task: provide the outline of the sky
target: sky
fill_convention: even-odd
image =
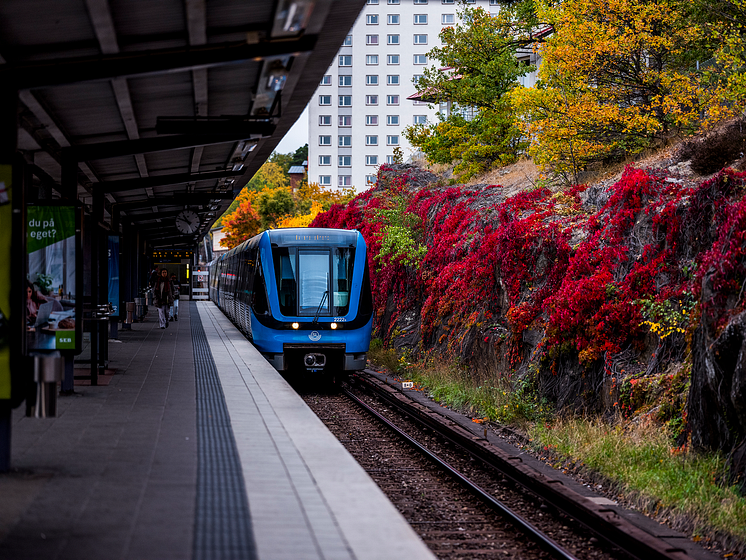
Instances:
[[[295,124],[289,130],[277,146],[275,152],[284,154],[289,153],[293,153],[299,148],[308,143],[308,107],[306,107],[299,117]]]

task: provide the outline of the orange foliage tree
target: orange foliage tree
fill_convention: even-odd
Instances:
[[[227,235],[220,241],[220,245],[230,249],[235,247],[247,239],[256,235],[261,231],[261,219],[259,215],[253,207],[250,200],[246,199],[239,203],[237,210],[225,218],[223,224],[223,231]]]

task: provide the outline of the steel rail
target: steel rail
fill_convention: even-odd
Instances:
[[[556,558],[567,560],[578,560],[571,554],[550,537],[544,533],[524,518],[488,493],[462,473],[440,458],[375,410],[362,401],[348,390],[343,388],[343,393],[354,402],[399,436],[455,479],[462,485],[500,515],[508,519],[535,541],[545,550]]]
[[[479,438],[461,426],[454,427],[455,421],[446,419],[433,410],[421,410],[413,403],[403,403],[404,395],[386,383],[358,372],[354,379],[395,408],[419,423],[431,429],[497,470],[511,480],[538,495],[548,503],[583,525],[609,544],[640,560],[692,560],[691,556],[683,549],[647,533],[620,516],[615,510],[582,502],[582,497],[555,480],[535,472],[529,467],[524,467],[522,459],[518,456],[510,456],[496,449],[485,438]]]

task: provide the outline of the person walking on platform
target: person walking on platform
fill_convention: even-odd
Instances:
[[[170,278],[171,283],[172,287],[173,299],[173,304],[170,308],[169,319],[171,320],[178,321],[178,315],[180,295],[180,291],[176,276],[175,274],[172,274]]]
[[[159,325],[161,329],[167,328],[169,324],[168,317],[168,309],[174,300],[173,288],[168,276],[168,272],[164,267],[157,279],[153,288],[153,292],[154,305],[158,308],[159,318]]]
[[[156,264],[150,274],[148,281],[149,288],[153,288],[157,282],[160,275],[159,268]]]

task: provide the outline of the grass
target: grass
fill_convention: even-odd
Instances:
[[[485,379],[475,379],[469,372],[455,364],[445,364],[440,360],[427,360],[417,363],[410,363],[405,355],[400,356],[394,349],[384,349],[379,340],[373,340],[368,356],[374,364],[385,367],[402,378],[413,381],[420,387],[425,388],[434,399],[453,408],[465,411],[474,417],[490,419],[506,424],[522,425],[527,422],[540,420],[551,411],[549,405],[537,397],[529,381],[520,381],[514,384],[509,378]]]
[[[610,425],[599,419],[556,419],[553,424],[535,423],[528,431],[530,438],[540,447],[580,464],[614,482],[620,491],[627,495],[633,495],[632,503],[652,514],[663,514],[675,525],[695,536],[702,535],[715,538],[715,533],[721,533],[742,543],[746,543],[746,499],[739,495],[737,488],[724,483],[727,478],[726,460],[719,454],[704,455],[681,451],[673,446],[669,437],[659,424],[646,420]]]
[[[664,428],[647,417],[630,420],[615,419],[613,424],[600,419],[575,418],[571,419],[556,417],[549,405],[539,399],[529,382],[512,383],[507,377],[490,380],[476,379],[456,364],[445,365],[439,361],[412,363],[392,349],[385,349],[379,340],[372,343],[369,357],[374,364],[386,367],[401,378],[414,381],[437,401],[481,419],[487,419],[518,427],[526,432],[537,450],[551,453],[560,463],[568,461],[609,481],[624,498],[640,509],[667,522],[699,539],[704,536],[719,542],[724,548],[746,553],[746,499],[739,495],[736,487],[727,485],[727,464],[721,454],[703,455],[683,451],[673,446],[672,440]]]

